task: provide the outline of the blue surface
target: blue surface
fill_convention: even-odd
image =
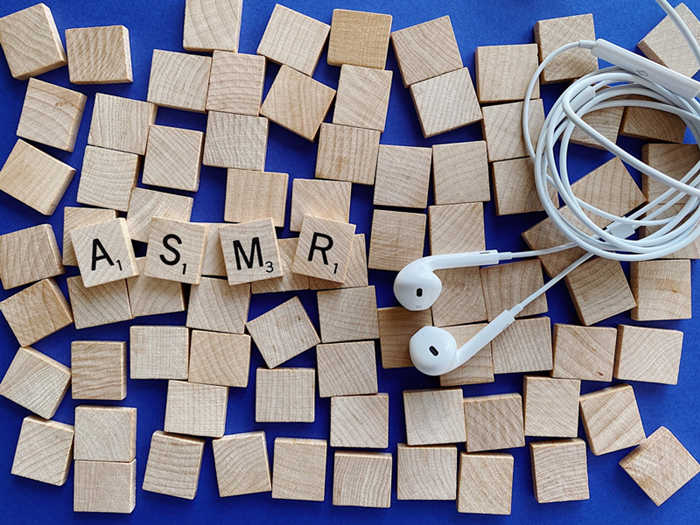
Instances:
[[[9,475],[20,422],[29,412],[0,397],[0,483],[1,523],[72,522],[115,522],[188,523],[225,520],[282,522],[325,522],[346,523],[418,521],[422,523],[449,523],[467,519],[477,522],[508,520],[508,518],[457,515],[454,502],[397,502],[393,486],[391,510],[332,507],[332,450],[329,449],[325,503],[313,503],[273,500],[266,494],[219,499],[210,444],[206,446],[198,492],[194,503],[140,490],[152,432],[163,427],[166,381],[129,381],[125,405],[138,407],[137,506],[132,516],[77,515],[72,513],[72,477],[59,489]],[[392,13],[395,30],[446,14],[450,15],[465,63],[473,71],[473,55],[476,45],[526,43],[532,41],[532,27],[538,19],[593,12],[598,35],[631,49],[663,16],[652,0],[585,1],[447,0],[436,2],[408,0],[347,0],[330,3],[316,0],[287,0],[286,5],[330,24],[333,7]],[[700,478],[696,478],[658,509],[617,464],[624,451],[598,457],[588,454],[590,501],[538,505],[533,497],[528,448],[510,450],[516,457],[511,521],[595,523],[660,520],[696,522],[700,504]],[[70,86],[90,96],[73,154],[43,148],[80,169],[95,92],[100,91],[145,100],[153,48],[181,51],[184,1],[80,0],[47,0],[63,38],[65,29],[72,27],[124,24],[130,31],[135,82],[128,85],[96,86]],[[666,425],[695,456],[700,458],[700,424],[695,411],[700,388],[697,376],[700,359],[696,349],[700,333],[696,320],[651,324],[685,331],[685,343],[678,386],[634,383],[645,431],[649,434],[661,425]],[[254,369],[264,364],[258,352],[253,351],[249,389],[231,389],[226,433],[265,429],[270,453],[276,436],[329,438],[329,400],[317,398],[314,424],[254,424]],[[383,144],[422,145],[481,139],[480,126],[471,126],[427,141],[422,138],[409,92],[403,88],[393,53],[390,49],[387,67],[395,72]],[[304,178],[313,178],[317,146],[271,124],[266,168]],[[401,390],[435,386],[437,382],[411,369],[385,371],[379,368],[379,391],[390,393],[390,452],[405,438]],[[11,78],[3,56],[0,60],[0,158],[4,159],[13,147],[26,84]],[[36,344],[36,348],[69,366],[72,339],[128,340],[128,323],[79,331],[68,328]],[[491,203],[486,205],[487,248],[512,250],[525,248],[519,234],[544,216],[538,213],[497,219]],[[226,172],[221,169],[203,168],[201,190],[196,194],[193,221],[222,221]],[[274,4],[272,0],[245,0],[239,51],[254,54]],[[0,234],[46,222],[46,218],[3,194],[0,198]],[[350,220],[365,234],[370,233],[372,188],[354,185]],[[578,322],[566,289],[560,284],[548,294],[549,314],[556,322]],[[493,384],[464,387],[466,396],[522,391],[522,375],[504,375]],[[205,116],[161,108],[157,123],[205,130]],[[589,149],[572,147],[572,167],[580,176],[605,161],[608,155]],[[6,370],[16,350],[17,342],[4,320],[0,322],[0,374]],[[379,306],[396,305],[391,290],[392,273],[371,271],[370,282],[377,286]],[[79,176],[75,177],[55,215],[49,219],[59,240],[63,237],[62,206],[75,204]],[[292,294],[253,296],[250,312],[251,319],[288,299]],[[324,52],[314,77],[336,88],[340,69],[327,66]],[[185,324],[185,314],[136,319],[135,324]],[[72,424],[75,402],[67,396],[54,419]],[[28,0],[2,0],[0,16],[31,5]],[[284,364],[288,366],[316,366],[313,349]],[[314,323],[318,323],[314,292],[299,293]],[[66,67],[41,76],[48,81],[68,86]],[[543,88],[544,101],[550,105],[561,87]],[[610,327],[630,320],[626,314],[601,323]],[[602,388],[604,384],[583,382],[583,393]],[[267,67],[266,91],[277,71],[277,66]],[[638,153],[641,143],[625,140],[624,146]],[[700,11],[700,0],[685,0],[692,9]],[[700,287],[695,287],[694,304],[700,304]],[[0,291],[0,300],[17,291]],[[58,280],[65,294],[65,276]],[[76,268],[69,268],[66,275],[76,275]],[[280,235],[291,236],[287,228]]]

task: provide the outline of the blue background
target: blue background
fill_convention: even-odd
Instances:
[[[425,523],[449,523],[468,519],[477,522],[520,521],[598,523],[603,521],[696,520],[700,505],[700,476],[658,509],[617,464],[626,450],[597,457],[588,453],[590,501],[538,505],[533,497],[528,448],[514,449],[515,467],[511,518],[459,515],[453,502],[398,502],[392,489],[392,508],[387,510],[332,507],[332,452],[329,448],[325,503],[272,500],[269,493],[219,499],[210,444],[206,445],[197,497],[193,503],[140,490],[152,432],[163,427],[166,381],[129,381],[125,405],[138,407],[137,506],[132,516],[82,515],[72,513],[72,473],[64,487],[57,488],[9,475],[20,424],[28,411],[0,397],[0,523],[34,523],[52,519],[58,522],[118,522],[137,521],[190,523],[217,520],[265,521],[271,523],[321,521],[343,523],[418,521]],[[586,0],[498,0],[388,1],[346,0],[335,2],[312,0],[287,0],[285,5],[330,24],[333,7],[392,13],[394,30],[450,14],[465,64],[473,71],[473,54],[477,45],[526,43],[533,42],[533,25],[538,19],[594,12],[597,35],[631,49],[664,16],[652,0]],[[63,39],[66,28],[122,24],[130,30],[134,77],[134,84],[103,86],[69,86],[90,96],[73,154],[41,147],[80,170],[95,92],[105,92],[145,100],[153,48],[181,51],[184,1],[116,1],[48,0]],[[697,371],[700,361],[696,348],[700,331],[695,320],[647,324],[684,330],[685,340],[678,387],[640,383],[634,385],[646,434],[667,425],[695,457],[700,457],[700,425],[696,412],[696,398],[700,393]],[[265,429],[270,453],[275,436],[329,438],[329,399],[316,400],[316,421],[312,424],[254,424],[254,369],[264,364],[258,352],[253,350],[249,389],[230,389],[226,433]],[[482,139],[479,124],[424,141],[408,91],[403,88],[393,52],[390,48],[387,65],[394,73],[384,144],[423,145]],[[272,124],[270,130],[266,170],[288,172],[292,177],[313,178],[317,146]],[[390,452],[405,438],[401,390],[434,387],[439,383],[411,369],[385,371],[379,368],[379,391],[390,393]],[[0,158],[6,158],[14,144],[26,83],[11,79],[4,57],[0,57]],[[492,203],[485,207],[487,248],[513,250],[525,248],[519,233],[542,218],[543,213],[497,218]],[[79,331],[68,328],[36,344],[36,348],[69,366],[72,339],[128,340],[128,323]],[[193,221],[223,221],[225,170],[204,167],[192,217]],[[239,51],[254,54],[274,4],[272,0],[245,0]],[[47,218],[1,193],[0,198],[0,234],[46,222]],[[370,234],[372,187],[354,185],[350,220],[357,225],[357,231]],[[565,287],[561,284],[548,293],[549,314],[555,322],[579,323]],[[465,396],[522,391],[522,375],[500,375],[493,384],[464,387]],[[205,130],[206,116],[160,108],[157,123]],[[572,146],[573,171],[580,176],[609,158],[606,153]],[[370,271],[370,281],[377,286],[379,307],[397,304],[391,292],[392,272]],[[4,374],[17,348],[17,342],[3,319],[0,323],[0,373]],[[63,235],[62,206],[75,204],[79,176],[75,177],[54,216],[49,218],[60,244]],[[253,318],[290,298],[293,294],[253,296],[249,317]],[[336,88],[340,69],[327,66],[324,52],[313,77]],[[154,318],[138,318],[133,324],[185,324],[185,313]],[[75,403],[68,394],[54,418],[72,424]],[[27,0],[2,0],[0,17],[32,4]],[[41,76],[45,80],[69,87],[67,67]],[[313,321],[318,323],[314,292],[299,293]],[[315,367],[314,349],[284,364]],[[562,86],[542,89],[547,109]],[[642,143],[623,138],[623,146],[638,154]],[[601,323],[608,326],[631,322],[626,314]],[[266,77],[266,92],[279,67],[269,64]],[[583,393],[608,386],[600,383],[582,382]],[[700,1],[686,0],[691,9],[700,10]],[[0,300],[17,291],[0,291]],[[694,293],[694,305],[700,305],[700,293]],[[67,275],[76,275],[76,268],[67,268]],[[66,294],[65,279],[57,279]],[[699,277],[693,262],[694,279]],[[290,236],[288,228],[279,235]]]

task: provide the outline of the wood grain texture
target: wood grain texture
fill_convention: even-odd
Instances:
[[[619,325],[618,330],[617,350],[614,371],[615,379],[671,384],[677,384],[683,343],[683,332],[675,330]]]
[[[373,341],[360,341],[356,342],[327,344],[319,344],[316,349],[319,393],[319,398],[368,394],[377,394],[378,388],[375,346]]]
[[[70,235],[70,231],[78,227],[105,222],[116,218],[116,210],[80,207],[65,206],[63,209],[64,213],[63,234],[63,266],[77,266],[77,262]]]
[[[314,177],[322,179],[331,179],[369,185],[374,185],[379,146],[380,132],[376,131],[337,125],[323,122],[320,127],[318,152]]]
[[[409,311],[400,306],[381,308],[377,309],[382,369],[394,368],[411,367],[413,366],[409,353],[409,342],[414,333],[424,326],[433,324],[431,310],[419,311]]]
[[[506,215],[544,211],[535,183],[533,165],[529,158],[520,158],[492,163],[492,177],[496,210],[497,215]],[[558,202],[558,196],[555,190],[550,187],[549,194],[553,202]]]
[[[71,83],[78,84],[106,84],[129,83],[133,82],[132,64],[129,31],[124,25],[107,26],[67,29],[65,34],[68,63],[68,69]]]
[[[165,418],[164,431],[172,433],[208,437],[220,437],[224,435],[226,419],[228,396],[228,388],[223,386],[198,384],[183,381],[169,380],[168,385]]]
[[[494,382],[494,370],[491,344],[489,343],[466,362],[454,370],[440,376],[440,387],[487,383]],[[462,346],[487,325],[484,322],[478,324],[455,326],[444,328],[455,338],[458,348]]]
[[[503,311],[511,308],[544,285],[540,262],[534,259],[518,262],[483,268],[480,272],[488,319],[492,320]],[[516,317],[525,317],[547,312],[548,308],[546,297],[544,293],[521,311]]]
[[[373,215],[368,264],[369,269],[399,271],[410,262],[423,256],[423,252],[426,224],[426,215],[422,213],[412,213],[375,209]]]
[[[128,211],[132,192],[136,184],[141,163],[138,155],[91,146],[86,146],[78,190],[77,201],[82,204],[121,211]]]
[[[65,484],[69,473],[72,455],[74,430],[73,426],[54,421],[49,421],[33,416],[28,416],[23,419],[10,474],[57,486],[61,486]]]
[[[244,388],[248,386],[248,381],[250,364],[251,344],[250,336],[241,334],[225,334],[195,330],[192,333],[190,352],[189,371],[189,381],[191,382]]]
[[[187,222],[190,218],[194,201],[193,198],[175,194],[139,188],[134,188],[132,192],[127,215],[127,223],[131,239],[135,241],[147,242],[149,238],[151,221],[155,217],[165,218]]]
[[[76,461],[74,468],[74,495],[73,512],[90,512],[130,514],[134,511],[136,500],[136,459],[128,463],[118,462],[88,461]]]
[[[637,306],[631,311],[631,318],[638,321],[685,319],[692,318],[691,266],[689,260],[666,260],[664,261],[647,261],[635,262],[630,265],[630,283]]]
[[[526,157],[527,153],[521,124],[524,102],[510,102],[512,103],[498,104],[484,107],[482,127],[483,135],[486,141],[489,161],[493,162],[518,158]],[[534,99],[529,102],[530,110],[529,131],[532,142],[535,147],[545,118],[542,99]]]
[[[146,257],[136,258],[136,264],[139,271],[138,276],[127,279],[127,285],[132,314],[135,317],[181,312],[185,311],[185,306],[182,283],[150,277],[144,274]]]
[[[315,418],[315,370],[311,368],[282,368],[274,370],[258,368],[256,372],[255,411],[255,419],[256,423],[271,422],[313,422]]]
[[[465,420],[462,405],[462,389],[456,389],[404,391],[403,396],[406,427],[407,445],[427,445],[464,442],[466,437],[465,430]]]
[[[293,273],[309,276],[340,283],[344,282],[347,274],[348,264],[353,246],[356,226],[348,223],[314,217],[310,215],[306,215],[303,220],[296,251],[291,268]]]
[[[381,508],[390,508],[391,501],[392,454],[388,453],[354,452],[336,451],[334,455],[333,490],[332,505],[337,506],[347,506]]]
[[[655,109],[629,106],[625,110],[619,134],[630,137],[657,142],[683,143],[686,127],[686,125],[678,116]]]
[[[324,501],[325,495],[327,440],[319,439],[307,439],[285,438],[277,437],[274,442],[273,472],[272,485],[272,499],[279,499],[313,501]]]
[[[228,225],[220,228],[220,238],[229,284],[234,285],[279,277],[283,275],[276,234],[272,218],[267,218],[234,225]]]
[[[226,225],[222,222],[220,223],[204,223],[208,226],[207,231],[207,239],[202,266],[202,275],[210,277],[226,277],[226,271],[220,239],[220,228]]]
[[[71,341],[71,367],[72,379],[71,390],[73,399],[112,400],[122,400],[126,398],[127,392],[127,372],[126,343],[114,341]]]
[[[539,47],[539,56],[541,61],[551,53],[562,46],[573,41],[596,39],[594,20],[592,13],[579,15],[541,20],[535,24],[534,32],[535,40]],[[542,83],[546,84],[576,79],[598,69],[597,59],[583,49],[571,49],[556,57],[544,70],[541,76]]]
[[[377,164],[373,205],[426,209],[427,204],[432,155],[431,148],[402,146],[380,145]]]
[[[614,107],[590,112],[583,117],[584,122],[585,122],[612,142],[616,144],[624,112],[624,107]],[[573,133],[571,139],[571,143],[583,145],[599,149],[603,149],[599,143],[588,135],[580,128],[576,128]]]
[[[524,376],[523,391],[524,432],[526,436],[553,437],[576,437],[578,433],[580,380],[576,379],[559,379],[535,376]]]
[[[491,197],[489,186],[489,172],[486,141],[472,141],[464,142],[432,145],[433,165],[433,181],[436,205],[455,204],[466,202],[482,202],[489,201]]]
[[[523,423],[522,396],[514,393],[474,397],[465,397],[463,401],[463,408],[466,430],[466,452],[474,452],[521,447],[525,446]]]
[[[262,100],[262,96],[265,73],[265,57],[257,55],[233,53],[224,51],[214,51],[213,56],[206,105],[207,111],[221,111],[243,115],[258,116]]]
[[[432,307],[433,325],[442,327],[475,322],[485,321],[487,317],[479,269],[474,267],[438,270],[436,274],[442,282],[442,292]]]
[[[514,459],[512,455],[492,453],[486,454],[470,454],[460,453],[459,492],[457,498],[457,511],[463,513],[501,515],[510,515],[511,511]]]
[[[142,178],[143,184],[194,192],[199,190],[200,172],[204,136],[203,132],[166,126],[154,126],[150,127]]]
[[[137,409],[132,407],[98,406],[80,405],[75,408],[75,429],[74,456],[75,460],[122,462],[129,462],[135,459],[136,445]]]
[[[579,438],[553,441],[542,441],[530,443],[531,466],[535,497],[539,503],[585,500],[589,499],[589,492],[585,442]]]
[[[204,52],[218,50],[224,50],[236,52],[238,48],[242,15],[242,0],[186,0],[183,36],[183,48],[189,51],[200,51]]]
[[[345,280],[341,283],[315,278],[309,278],[309,288],[313,290],[321,290],[345,288],[365,287],[368,286],[367,252],[365,238],[365,234],[355,234],[353,240],[347,266],[347,270]]]
[[[347,64],[381,69],[385,68],[391,29],[392,15],[340,9],[334,9],[330,32],[327,62],[332,66],[339,66]]]
[[[43,279],[60,275],[64,273],[60,255],[53,230],[51,224],[43,224],[0,235],[0,279],[5,290],[7,290]],[[30,260],[32,264],[25,264]]]
[[[265,435],[264,431],[227,435],[212,441],[212,445],[216,470],[219,497],[225,497],[263,492],[268,492],[272,491]]]
[[[224,279],[208,278],[202,278],[199,285],[192,286],[188,306],[186,324],[188,328],[218,332],[243,334],[248,314],[251,294],[249,284],[230,286]]]
[[[352,183],[345,181],[333,181],[296,178],[293,183],[291,206],[290,231],[301,231],[304,218],[307,214],[321,219],[326,219],[348,223],[349,219]],[[284,197],[286,202],[286,192]]]
[[[283,227],[285,222],[286,200],[289,174],[285,173],[264,172],[248,170],[228,169],[227,174],[226,196],[224,214],[224,221],[229,222],[247,222],[272,217],[274,226]]]
[[[152,436],[142,488],[143,490],[190,500],[195,498],[197,491],[205,440],[168,434],[161,431],[155,431]]]
[[[204,147],[203,162],[204,166],[258,170],[264,170],[267,149],[268,129],[268,118],[244,115],[237,115],[215,111],[209,111],[207,119],[207,126]]]
[[[376,292],[374,285],[366,287],[324,291],[317,292],[321,340],[326,343],[353,341],[379,338]]]
[[[155,105],[188,111],[205,112],[206,104],[211,66],[212,61],[211,57],[191,54],[174,52],[155,49],[152,56],[152,62],[149,82],[147,100]]]
[[[190,336],[188,328],[179,326],[130,326],[130,379],[187,379],[189,366]]]
[[[387,449],[389,432],[389,395],[382,393],[371,395],[338,396],[331,398],[331,414],[330,445],[334,447]]]
[[[308,276],[293,273],[291,269],[294,257],[296,253],[298,242],[298,238],[277,239],[283,275],[281,277],[251,282],[251,290],[253,294],[270,293],[274,293],[290,291],[308,290],[310,286],[310,280]]]
[[[477,47],[475,55],[476,84],[480,104],[507,102],[524,100],[529,82],[539,65],[537,44],[520,44],[516,45],[481,46]],[[536,99],[540,98],[539,79],[535,84],[532,94],[532,98]]]
[[[416,446],[412,447],[399,443],[397,447],[397,500],[455,500],[457,492],[457,448],[453,446]]]
[[[157,106],[148,102],[130,99],[101,93],[96,93],[91,123],[88,138],[88,144],[114,150],[144,155],[146,149],[149,127],[156,122]]]
[[[207,225],[200,223],[193,223],[155,217],[151,221],[144,274],[150,277],[195,285],[200,283],[203,258],[207,239]]]
[[[553,334],[553,364],[552,377],[567,378],[595,381],[612,381],[617,339],[617,329],[609,327],[587,327],[563,324],[555,324]]]
[[[393,72],[371,68],[342,64],[333,119],[333,123],[375,130],[384,131],[388,107]]]
[[[547,371],[553,368],[552,336],[550,318],[545,316],[528,319],[518,319],[502,333],[492,341],[494,372],[498,374],[537,371]]]
[[[116,323],[133,319],[125,279],[89,288],[84,287],[81,276],[67,278],[67,284],[76,330]]]
[[[471,251],[480,251],[485,249],[484,211],[482,202],[431,206],[428,211],[431,255],[466,252]]]

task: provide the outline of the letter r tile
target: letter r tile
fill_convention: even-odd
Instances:
[[[348,263],[355,231],[355,225],[306,215],[303,221],[298,244],[292,267],[292,272],[339,283],[345,282]]]

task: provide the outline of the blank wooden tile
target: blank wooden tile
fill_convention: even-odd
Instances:
[[[485,238],[483,205],[480,201],[476,203],[469,203],[433,206],[429,206],[429,228],[431,255],[467,252],[472,251],[480,251],[485,249]]]
[[[369,394],[376,394],[378,390],[375,346],[373,341],[360,341],[356,342],[327,344],[319,344],[316,349],[319,393],[319,397],[327,397]]]
[[[112,406],[98,406],[80,405],[75,408],[75,431],[74,456],[75,460],[129,462],[135,458],[136,450],[136,439],[137,409],[132,407]]]
[[[590,126],[612,142],[616,144],[624,112],[624,107],[613,107],[590,112],[582,118]],[[580,128],[576,128],[571,137],[571,143],[592,147],[598,149],[603,149],[599,143],[588,135]]]
[[[0,395],[35,413],[45,419],[51,419],[62,401],[69,386],[71,375],[70,369],[45,355],[29,347],[19,348],[0,383]]]
[[[336,396],[331,399],[331,416],[330,445],[334,447],[361,448],[379,448],[383,449],[388,446],[389,424],[389,395],[382,393],[371,395]]]
[[[153,51],[147,101],[160,106],[190,111],[205,112],[211,65],[212,61],[211,57],[191,54],[167,51],[157,49]]]
[[[179,326],[131,326],[130,331],[130,379],[188,379],[190,341],[188,328]]]
[[[534,177],[533,165],[529,158],[520,158],[492,163],[494,197],[497,215],[504,215],[535,212],[544,210],[536,188]],[[557,192],[550,188],[549,193],[553,202],[558,202]]]
[[[319,337],[300,300],[295,296],[279,306],[246,323],[247,330],[263,357],[267,366],[273,368],[279,365],[314,346],[320,342]]]
[[[222,51],[214,51],[206,105],[207,111],[221,111],[243,115],[258,116],[262,99],[262,95],[265,73],[265,58],[257,55],[233,53]]]
[[[282,277],[251,282],[251,291],[253,294],[270,293],[275,293],[289,291],[297,291],[309,289],[309,284],[310,280],[308,276],[297,274],[291,271],[293,260],[297,250],[298,238],[286,238],[277,240],[280,256],[280,260],[283,272]]]
[[[347,270],[345,280],[341,283],[315,278],[309,278],[309,288],[313,290],[320,290],[346,288],[364,287],[368,285],[367,250],[366,252],[365,234],[354,234],[350,254],[347,265]]]
[[[442,292],[432,308],[433,325],[442,327],[474,322],[485,321],[487,317],[479,269],[474,267],[438,270],[436,274],[442,282]]]
[[[76,461],[74,469],[74,495],[73,512],[80,512],[121,513],[126,514],[132,513],[135,507],[136,489],[136,459],[128,463],[120,462],[88,461]]]
[[[590,448],[594,455],[600,455],[630,447],[638,444],[645,439],[645,435],[635,397],[633,388],[629,385],[620,384],[580,396],[580,405],[581,415]]]
[[[150,125],[154,124],[157,111],[157,106],[149,102],[125,98],[101,93],[96,93],[88,140],[88,144],[105,148],[142,155],[145,153]]]
[[[168,434],[161,431],[155,431],[152,436],[142,488],[143,490],[190,500],[195,498],[197,491],[205,441],[201,439]]]
[[[315,380],[315,370],[311,368],[283,368],[272,370],[258,368],[256,372],[255,399],[255,419],[256,423],[271,422],[313,422],[315,418],[314,402]]]
[[[136,317],[182,312],[185,308],[182,283],[145,276],[144,271],[146,262],[145,257],[135,259],[139,272],[138,276],[127,279],[127,285],[132,314]]]
[[[164,431],[172,433],[208,437],[222,437],[225,431],[228,395],[228,388],[223,386],[198,384],[181,381],[169,380],[168,385]]]
[[[81,276],[67,278],[67,285],[76,329],[81,329],[121,322],[133,319],[125,280],[121,280],[102,285],[86,288],[83,284]]]
[[[52,227],[48,224],[43,224],[0,235],[0,279],[5,290],[7,290],[42,279],[57,276],[64,273],[60,255]],[[30,260],[32,264],[25,264]]]
[[[225,222],[247,222],[272,217],[275,227],[283,227],[285,222],[286,200],[289,174],[285,173],[262,172],[249,170],[229,169],[227,176],[226,197],[224,213]]]
[[[52,13],[47,5],[39,3],[30,7],[10,14],[0,18],[0,39],[3,43],[2,47],[12,76],[20,81],[32,76],[36,76],[60,67],[66,64],[66,55]]]
[[[332,181],[309,179],[294,179],[291,206],[290,231],[301,231],[302,223],[305,215],[310,215],[317,218],[333,220],[348,223],[349,219],[351,192],[351,183],[344,181]],[[284,198],[286,199],[286,192]]]
[[[309,276],[341,283],[345,281],[355,234],[355,225],[306,215],[303,220],[297,248],[291,269],[293,273]]]
[[[500,104],[489,106],[483,108],[483,134],[487,144],[488,157],[491,162],[513,159],[528,156],[522,132],[522,118],[524,102],[514,102],[512,103]],[[530,114],[529,129],[532,142],[535,147],[544,121],[544,107],[541,99],[534,99],[529,102],[530,108]]]
[[[289,67],[282,65],[261,107],[261,114],[273,122],[310,141],[314,141],[320,125],[326,115],[335,96],[335,90]]]
[[[520,44],[516,45],[478,46],[475,54],[476,84],[480,104],[524,100],[528,85],[539,65],[537,44]],[[539,99],[539,81],[536,81],[532,94],[532,98]]]
[[[194,201],[191,197],[140,188],[133,188],[127,216],[127,222],[131,239],[135,241],[148,242],[152,217],[158,217],[188,222],[190,219]]]
[[[191,286],[186,325],[190,328],[218,332],[243,334],[248,314],[250,299],[250,285],[245,284],[230,286],[225,279],[207,278],[202,278],[199,285]]]
[[[277,240],[272,218],[267,218],[234,225],[228,225],[220,228],[220,240],[224,257],[229,284],[232,285],[279,277],[283,276]]]
[[[71,390],[73,399],[118,400],[123,400],[127,394],[126,342],[113,341],[71,341],[71,367],[72,379]]]
[[[0,303],[0,311],[21,346],[28,346],[70,325],[73,321],[71,310],[63,294],[52,279],[45,279],[9,297]]]
[[[459,492],[457,498],[457,510],[461,513],[466,513],[500,515],[510,515],[511,511],[514,459],[512,455],[492,453],[486,454],[470,454],[460,453]]]
[[[326,42],[330,29],[329,25],[286,7],[280,4],[276,4],[268,22],[257,50],[257,53],[276,63],[286,65],[309,76],[313,74],[323,48]]]
[[[426,221],[426,215],[422,213],[413,213],[374,209],[373,215],[368,264],[369,269],[399,271],[409,263],[423,256]]]
[[[32,78],[30,78],[28,84],[17,130],[17,136],[29,140],[57,148],[66,151],[73,151],[85,104],[87,97],[82,93]]]
[[[368,287],[323,291],[317,293],[321,339],[325,343],[353,341],[379,338],[376,294],[374,285]]]
[[[523,390],[524,400],[524,431],[526,436],[555,437],[576,437],[578,433],[580,379],[559,379],[536,376],[525,376]]]
[[[336,451],[334,455],[333,490],[333,497],[332,502],[334,506],[348,506],[382,508],[390,508],[391,501],[392,454],[388,453],[381,453]]]
[[[128,211],[132,192],[136,185],[140,164],[139,155],[91,146],[86,146],[77,197],[77,202],[87,205],[113,209],[119,211]]]
[[[431,310],[419,311],[410,311],[398,306],[397,307],[378,308],[378,329],[379,333],[382,368],[397,368],[413,366],[409,353],[409,341],[415,332],[424,326],[433,324]]]
[[[634,450],[622,459],[619,464],[657,506],[662,504],[700,472],[700,465],[673,434],[666,427],[660,427]]]
[[[272,490],[272,499],[279,499],[313,501],[324,501],[325,495],[327,441],[319,439],[278,438],[274,442]]]
[[[551,322],[548,317],[538,317],[530,319],[518,319],[502,333],[492,341],[494,370],[495,374],[516,373],[534,371],[546,371],[551,370],[553,366]]]
[[[224,222],[218,223],[203,223],[208,226],[207,231],[207,239],[202,266],[202,275],[212,277],[226,277],[226,271],[219,234],[220,228],[226,225]]]
[[[315,173],[316,178],[337,180],[369,185],[374,185],[379,146],[380,132],[376,131],[326,123],[322,123],[320,127],[318,149]]]
[[[241,334],[226,334],[193,330],[190,351],[189,374],[188,380],[191,382],[244,388],[248,386],[249,367],[251,350],[250,336]]]
[[[207,237],[207,225],[200,223],[193,223],[155,217],[152,219],[148,244],[144,274],[150,277],[190,284],[200,284],[202,264]]]
[[[374,205],[403,207],[424,209],[427,205],[432,153],[431,148],[402,146],[380,145],[377,164],[374,197]]]
[[[213,450],[219,493],[219,497],[225,497],[272,491],[266,442],[264,432],[251,432],[228,435],[212,441]]]
[[[407,441],[407,445],[424,445],[465,442],[465,422],[462,404],[462,389],[456,389],[403,391],[403,396]]]
[[[132,64],[129,31],[124,25],[115,25],[111,26],[91,27],[67,29],[65,34],[68,63],[68,69],[71,83],[78,84],[105,84],[128,83],[133,82]]]
[[[539,46],[539,54],[540,60],[544,60],[549,54],[569,42],[583,40],[596,40],[594,21],[592,14],[584,14],[580,15],[541,20],[536,23],[534,30],[535,40]],[[567,51],[555,58],[544,70],[541,76],[542,82],[546,84],[576,79],[598,69],[598,61],[591,53],[584,49],[575,48]]]
[[[689,260],[670,260],[662,261],[649,261],[635,262],[630,265],[631,272],[630,279],[631,286],[637,305],[631,312],[632,319],[639,321],[679,319],[688,319],[692,318],[691,269]]]
[[[382,131],[384,131],[389,100],[392,78],[392,71],[381,70],[372,68],[343,64],[341,71],[332,123]]]
[[[0,171],[0,190],[42,214],[49,216],[53,214],[63,196],[75,173],[75,169],[22,140],[18,139]]]
[[[190,51],[200,51],[204,52],[218,50],[238,51],[242,12],[242,0],[186,0],[183,37],[183,48]]]
[[[69,473],[72,455],[74,430],[73,426],[54,421],[47,421],[35,416],[28,416],[23,419],[11,469],[11,474],[53,485],[60,486],[64,485]]]
[[[588,477],[585,442],[580,439],[567,439],[563,440],[532,442],[530,446],[531,466],[535,497],[539,503],[585,500],[589,499]]]
[[[143,184],[194,192],[199,190],[200,169],[204,136],[203,132],[166,126],[151,126],[148,139],[142,179]]]
[[[524,437],[522,399],[521,395],[513,393],[474,397],[464,397],[463,406],[466,430],[466,452],[474,452],[521,447],[525,445]]]
[[[489,201],[491,197],[489,186],[489,171],[486,145],[485,141],[464,142],[432,145],[433,165],[433,179],[435,198],[435,204],[456,204],[466,202],[480,202]]]
[[[612,381],[613,367],[615,358],[617,335],[617,329],[608,327],[589,327],[561,324],[555,324],[553,335],[553,377],[579,379],[593,381]]]
[[[413,84],[464,67],[449,15],[438,18],[393,32],[391,38],[398,65],[402,75],[404,86],[409,86]]]
[[[381,69],[385,68],[391,29],[392,15],[340,9],[334,9],[332,19],[329,42],[327,61],[329,65],[336,66],[347,64]]]
[[[63,246],[63,264],[66,266],[77,266],[77,262],[70,235],[71,230],[82,226],[104,222],[116,218],[116,210],[95,208],[64,206]]]
[[[677,116],[654,109],[638,107],[627,107],[624,113],[620,131],[620,135],[657,142],[683,143],[686,128],[686,124]]]
[[[677,384],[683,341],[683,332],[676,330],[618,325],[618,331],[617,350],[614,371],[614,378],[624,380],[651,382],[667,384]]]
[[[457,486],[457,448],[453,446],[416,446],[412,447],[399,443],[397,447],[397,500],[456,500]]]
[[[203,164],[207,166],[257,170],[264,170],[267,149],[268,127],[268,118],[243,115],[236,115],[212,110],[208,115],[204,147]]]
[[[426,139],[482,120],[482,115],[469,71],[466,67],[430,79],[419,82],[410,86],[410,90],[416,109],[423,134]]]
[[[440,387],[487,383],[494,382],[494,370],[491,344],[488,344],[465,363],[454,370],[440,376]],[[478,324],[455,326],[445,328],[455,339],[458,347],[460,347],[472,338],[482,329],[487,325],[484,322]]]
[[[489,321],[493,319],[505,310],[511,308],[544,285],[541,265],[538,260],[531,259],[523,261],[481,268],[481,279]],[[521,311],[516,317],[524,317],[543,313],[548,311],[546,296],[543,294],[536,299]]]

